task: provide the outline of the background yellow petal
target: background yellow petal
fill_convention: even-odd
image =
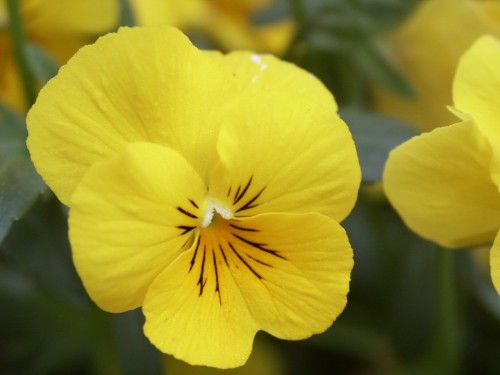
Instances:
[[[301,95],[322,105],[324,111],[329,110],[337,111],[337,105],[333,96],[322,83],[322,82],[310,73],[289,62],[283,61],[271,55],[263,54],[258,54],[245,51],[237,51],[229,53],[225,55],[214,51],[207,51],[206,53],[213,58],[217,60],[232,72],[237,82],[241,88],[265,91],[281,91],[290,92]]]
[[[82,46],[92,42],[99,36],[115,29],[118,25],[120,8],[118,0],[39,0],[22,0],[21,5],[21,10],[29,40],[42,46],[58,59],[60,63],[63,63]]]
[[[346,304],[351,270],[353,266],[353,253],[346,234],[342,227],[330,218],[319,214],[268,214],[237,221],[237,227],[244,229],[233,229],[233,238],[228,239],[250,267],[240,263],[230,269],[235,281],[240,289],[252,316],[262,330],[282,339],[303,339],[326,330],[343,310]]]
[[[491,275],[495,288],[500,295],[500,237],[498,234],[493,245],[490,252],[490,263]]]
[[[473,122],[463,122],[450,126],[436,129],[431,132],[414,138],[400,146],[391,152],[384,173],[384,187],[389,200],[409,227],[421,236],[448,247],[458,247],[481,244],[492,240],[500,227],[500,195],[496,186],[492,180],[489,171],[492,154],[488,143]]]
[[[74,189],[83,175],[92,164],[117,154],[129,143],[135,141],[149,141],[169,146],[179,151],[205,179],[216,158],[215,144],[224,106],[229,100],[229,87],[233,88],[230,75],[216,63],[197,50],[181,32],[171,27],[160,26],[147,28],[122,28],[118,33],[105,35],[94,45],[81,49],[42,90],[27,119],[29,132],[28,145],[33,160],[39,172],[61,200],[67,204]]]
[[[149,289],[143,308],[146,319],[144,330],[146,335],[157,348],[193,365],[203,365],[220,368],[231,368],[244,365],[251,352],[253,339],[258,327],[250,315],[248,308],[228,268],[222,264],[222,257],[215,257],[211,249],[207,249],[205,243],[199,247],[195,244],[189,251],[184,253],[157,277]],[[203,258],[194,263],[192,261],[196,255]],[[200,251],[195,254],[195,248]]]
[[[223,206],[232,208],[237,215],[246,216],[269,212],[319,212],[340,221],[349,213],[355,202],[360,181],[360,170],[354,144],[348,129],[341,119],[332,111],[304,97],[281,92],[261,92],[257,95],[247,95],[244,102],[245,106],[240,107],[229,113],[221,130],[218,146],[221,162],[216,168],[211,180],[210,193],[218,199]]]
[[[135,308],[141,305],[147,289],[152,281],[181,251],[191,237],[190,229],[199,224],[205,188],[199,176],[179,154],[168,148],[154,144],[136,143],[129,146],[123,154],[116,158],[94,165],[85,176],[75,193],[70,213],[70,236],[75,266],[91,298],[103,309],[113,312],[119,312]]]
[[[375,109],[384,113],[407,121],[422,131],[428,131],[436,127],[447,125],[455,121],[453,115],[445,108],[452,103],[452,84],[459,58],[479,36],[488,33],[500,36],[500,18],[495,16],[500,10],[500,1],[456,0],[425,0],[420,3],[415,11],[387,41],[387,50],[392,56],[394,64],[399,68],[413,86],[417,94],[416,97],[405,97],[378,86],[372,96]]]
[[[455,77],[453,94],[455,105],[458,109],[473,116],[478,126],[488,139],[492,146],[495,159],[492,170],[495,181],[500,187],[500,150],[498,146],[500,142],[500,109],[498,97],[500,90],[500,72],[498,68],[500,64],[500,41],[490,36],[484,36],[477,41],[464,55],[461,60]]]

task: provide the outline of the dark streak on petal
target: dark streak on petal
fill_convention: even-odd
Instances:
[[[253,269],[251,265],[250,266],[246,260],[242,257],[230,242],[228,242],[229,247],[230,247],[235,254],[241,261],[254,275],[260,279],[262,279],[262,276]]]
[[[238,209],[237,208],[236,213],[258,206],[260,204],[254,204],[252,205],[259,197],[262,194],[266,187],[264,186],[257,194],[244,205]]]
[[[272,268],[273,266],[258,259],[248,254],[247,255],[248,257],[254,261],[266,266],[270,267]]]
[[[199,218],[195,215],[191,213],[180,207],[177,207],[177,210],[187,216],[195,219],[197,219]]]
[[[189,201],[195,208],[199,208],[199,206],[195,203],[197,202],[192,201],[194,200],[189,199]]]
[[[196,258],[200,243],[201,240],[201,236],[199,236],[197,241],[195,249],[194,254],[190,263],[189,273],[191,271],[194,265]]]
[[[191,231],[197,227],[187,226],[178,226],[175,228],[181,229],[184,231],[180,234],[183,235],[190,232]]]
[[[253,176],[251,176],[248,182],[240,194],[236,194],[234,202],[235,206],[236,205],[246,193],[248,190],[252,182]],[[238,190],[239,192],[239,189]]]
[[[229,197],[230,196],[232,187],[230,186],[228,190],[227,197]]]
[[[215,269],[216,285],[215,292],[218,293],[220,305],[222,305],[220,290],[219,285],[218,269],[217,264],[216,256],[214,251],[212,251],[214,268]]]
[[[259,232],[259,230],[250,228],[246,228],[238,226],[232,223],[229,223],[230,226],[236,229],[249,232]]]
[[[227,266],[229,267],[229,264],[225,253],[221,245],[219,245],[219,248],[222,254],[224,260]]]
[[[203,250],[203,254],[201,270],[199,279],[197,285],[201,286],[200,287],[199,295],[200,297],[203,293],[203,290],[206,283],[206,280],[202,280],[204,279],[204,272],[206,253],[206,247],[204,246]]]
[[[278,251],[264,248],[263,246],[267,246],[266,244],[262,244],[254,242],[251,241],[231,232],[232,235],[240,240],[245,243],[257,249],[273,255],[282,259],[287,259],[282,256],[283,255],[278,254]]]

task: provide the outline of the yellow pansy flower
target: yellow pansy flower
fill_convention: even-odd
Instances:
[[[202,33],[209,37],[220,49],[227,51],[241,49],[278,54],[283,54],[287,49],[295,31],[294,23],[290,20],[279,20],[261,25],[253,25],[252,18],[259,12],[270,6],[273,0],[186,0],[182,1],[162,0],[131,0],[131,4],[136,16],[137,25],[155,25],[166,24],[176,26],[187,32],[193,31]]]
[[[109,31],[117,26],[119,9],[117,0],[49,0],[22,0],[19,5],[27,39],[50,53],[59,63],[63,63],[83,45],[93,42],[96,37]],[[26,110],[17,65],[11,51],[11,47],[8,32],[8,20],[6,8],[6,0],[0,0],[0,100],[20,111]]]
[[[437,129],[412,139],[391,152],[384,174],[384,187],[389,199],[409,227],[422,236],[446,247],[464,247],[483,244],[494,241],[490,256],[491,272],[496,289],[500,291],[500,242],[498,233],[500,226],[500,126],[500,109],[497,104],[497,97],[500,92],[500,73],[497,68],[500,63],[500,41],[490,36],[483,36],[464,55],[460,61],[454,81],[453,92],[456,113],[463,120],[455,124]]]
[[[226,368],[243,365],[250,354],[254,334],[261,329],[282,339],[302,339],[325,330],[345,307],[353,259],[347,236],[338,222],[345,218],[355,203],[361,172],[351,134],[337,114],[334,98],[314,76],[271,56],[237,52],[227,55],[197,50],[179,30],[167,26],[124,29],[99,39],[94,45],[82,48],[42,90],[28,117],[28,146],[35,166],[61,200],[70,206],[69,231],[75,265],[91,298],[105,311],[121,312],[142,306],[146,319],[145,334],[161,350],[190,363]]]
[[[389,39],[387,48],[396,65],[414,87],[417,97],[402,97],[401,95],[379,87],[373,93],[373,107],[383,113],[406,121],[422,131],[428,131],[436,127],[453,122],[455,117],[445,108],[452,103],[451,91],[453,78],[460,57],[478,37],[486,33],[500,37],[500,2],[496,0],[424,0],[416,10]]]

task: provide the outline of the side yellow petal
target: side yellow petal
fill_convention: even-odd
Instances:
[[[215,147],[220,123],[224,116],[224,108],[234,95],[234,86],[230,74],[218,64],[195,48],[181,32],[168,26],[139,28],[121,28],[119,32],[102,37],[93,45],[81,49],[41,91],[27,118],[29,134],[28,145],[31,156],[37,169],[62,202],[68,205],[72,193],[84,174],[93,164],[120,153],[128,143],[136,141],[148,141],[172,147],[181,153],[205,179],[217,157]]]
[[[226,241],[231,244],[239,255],[238,261],[233,257],[235,265],[231,267],[231,273],[243,296],[253,318],[261,329],[279,338],[292,340],[303,339],[326,330],[343,310],[346,304],[351,272],[353,265],[353,253],[344,229],[337,223],[328,217],[316,213],[312,214],[267,214],[232,222]]]
[[[221,130],[218,147],[221,162],[215,169],[210,182],[210,193],[222,206],[230,208],[236,216],[249,216],[261,213],[278,212],[319,212],[340,221],[350,212],[356,199],[360,180],[360,169],[353,140],[347,126],[333,111],[303,97],[283,92],[259,92],[259,94],[245,96],[244,106],[239,106],[229,113]]]
[[[323,83],[312,74],[302,69],[291,63],[279,59],[269,54],[258,54],[245,51],[237,51],[226,54],[214,51],[206,51],[207,54],[225,66],[234,76],[239,86],[243,89],[248,89],[258,91],[281,91],[293,93],[304,96],[309,99],[318,103],[326,110],[330,109],[336,112],[338,108],[333,96]]]
[[[184,246],[190,246],[194,229],[199,224],[202,213],[205,188],[201,179],[188,163],[175,151],[159,145],[144,143],[135,143],[127,147],[123,154],[115,158],[94,165],[83,178],[74,195],[69,216],[69,232],[75,266],[91,298],[103,309],[113,312],[121,312],[141,306],[147,289],[155,277],[169,265],[181,252]]]
[[[500,41],[490,36],[483,36],[464,54],[460,61],[454,82],[453,93],[455,106],[460,110],[473,116],[478,126],[488,139],[493,149],[495,160],[492,171],[496,182],[500,187],[500,150],[498,146],[500,142],[500,110],[497,99],[500,88],[500,72],[498,68],[500,61]]]
[[[490,263],[491,275],[493,283],[498,293],[500,294],[500,236],[497,235],[490,252]]]
[[[447,247],[460,247],[481,244],[492,240],[500,227],[500,194],[489,173],[492,154],[491,147],[472,121],[464,122],[441,128],[414,138],[398,147],[391,152],[385,168],[383,179],[384,187],[388,198],[410,229],[422,236]]]
[[[205,239],[201,233],[202,240],[197,240],[189,251],[184,253],[156,278],[148,291],[143,307],[143,311],[146,317],[144,332],[149,339],[158,349],[192,365],[202,365],[220,368],[234,368],[245,364],[251,352],[253,339],[258,327],[249,312],[246,303],[227,266],[213,238]]]

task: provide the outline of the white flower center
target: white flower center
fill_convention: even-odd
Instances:
[[[233,218],[233,212],[229,209],[221,206],[212,200],[208,199],[206,206],[206,210],[202,222],[201,227],[204,228],[208,227],[212,223],[215,213],[219,214],[224,220],[229,220]]]

